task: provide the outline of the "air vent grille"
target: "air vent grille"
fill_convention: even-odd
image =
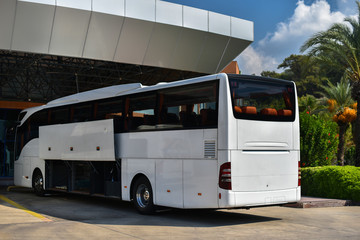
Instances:
[[[207,158],[216,158],[216,144],[215,140],[208,140],[204,142],[204,157]]]

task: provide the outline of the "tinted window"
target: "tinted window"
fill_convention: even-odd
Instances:
[[[150,130],[154,129],[157,122],[156,116],[155,115],[156,111],[155,107],[156,107],[156,93],[145,93],[143,94],[139,94],[127,97],[125,104],[125,130],[131,131],[144,130]]]
[[[109,100],[105,100],[101,102],[95,103],[95,119],[97,120],[114,118],[115,117],[121,117],[122,115],[122,100],[120,99],[113,99]]]
[[[47,125],[48,121],[48,113],[46,110],[42,110],[44,111],[37,112],[32,115],[28,120],[30,127],[29,125],[30,131],[30,140],[34,138],[38,138],[39,136],[39,126],[42,126]]]
[[[27,119],[24,123],[24,124],[17,128],[16,137],[15,153],[16,155],[15,159],[17,160],[22,149],[29,141],[35,138],[39,138],[39,126],[47,125],[48,121],[48,112],[45,110],[38,112],[35,113]]]
[[[210,82],[185,86],[167,89],[159,91],[159,103],[160,115],[159,119],[164,128],[169,127],[189,128],[206,127],[217,127],[218,118],[217,117],[218,81]]]
[[[24,147],[25,143],[25,139],[26,135],[25,136],[27,129],[27,122],[25,122],[22,126],[18,127],[17,126],[16,135],[15,153],[15,160],[18,160],[20,154],[23,147]]]
[[[123,106],[123,101],[120,99],[109,99],[100,102],[96,102],[94,105],[95,111],[95,120],[110,119],[114,119],[114,129],[115,133],[123,132],[124,124],[122,112]]]
[[[291,82],[268,80],[260,78],[256,80],[245,80],[237,78],[235,79],[229,78],[233,107],[234,116],[239,119],[263,120],[274,121],[294,121],[295,117],[295,91],[294,86]]]
[[[51,109],[50,112],[50,124],[61,124],[68,123],[69,118],[69,114],[68,107],[63,107],[61,108]]]
[[[26,112],[21,112],[18,117],[18,121],[20,122],[24,117],[26,114]]]
[[[89,121],[93,119],[93,109],[92,104],[79,104],[81,105],[76,105],[71,108],[72,114],[71,122],[84,122]]]

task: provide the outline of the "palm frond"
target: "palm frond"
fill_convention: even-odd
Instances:
[[[338,23],[334,24],[326,31],[319,32],[315,34],[310,38],[301,46],[300,51],[303,52],[307,51],[307,55],[314,57],[315,60],[343,70],[349,73],[352,72],[349,76],[360,76],[360,2],[356,1],[358,9],[358,18],[354,18],[348,17],[344,19],[347,23]],[[356,78],[352,77],[352,80],[360,80]]]
[[[342,108],[350,106],[354,101],[351,96],[351,86],[346,74],[340,79],[342,80],[335,85],[329,81],[328,80],[327,86],[321,86],[324,91],[322,95],[328,99],[333,99],[336,101],[338,108]]]

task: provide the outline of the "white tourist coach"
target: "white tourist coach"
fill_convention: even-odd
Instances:
[[[147,86],[136,84],[119,85],[76,94],[55,100],[41,106],[24,110],[20,113],[16,136],[15,185],[33,187],[37,195],[43,195],[45,191],[53,190],[101,196],[117,197],[126,201],[132,201],[140,213],[152,213],[157,206],[181,208],[231,208],[273,205],[279,205],[300,200],[300,167],[299,117],[295,84],[289,81],[253,76],[218,74],[198,78]]]

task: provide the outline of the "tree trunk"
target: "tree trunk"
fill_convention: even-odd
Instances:
[[[360,102],[358,99],[357,104],[357,115],[354,126],[355,127],[354,132],[353,138],[354,140],[356,152],[355,162],[355,166],[360,167]]]
[[[355,166],[360,167],[360,82],[358,81],[354,81],[356,82],[353,82],[352,92],[352,96],[353,98],[357,103],[357,116],[354,125],[355,128],[354,131],[353,139],[356,146],[355,145],[356,153],[355,162]]]
[[[337,156],[337,160],[339,165],[344,166],[344,162],[345,146],[345,138],[346,132],[349,126],[349,124],[347,123],[340,123],[340,122],[338,123],[339,129],[339,140]]]

